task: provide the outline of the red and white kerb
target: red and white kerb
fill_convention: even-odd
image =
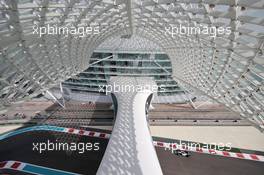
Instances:
[[[0,162],[0,169],[9,169],[16,170],[20,171],[24,169],[23,168],[27,165],[26,164],[21,162],[15,161],[9,161],[5,162]]]
[[[182,150],[186,150],[194,152],[201,153],[217,155],[221,156],[228,157],[236,158],[249,160],[258,161],[264,162],[264,156],[260,155],[243,153],[238,153],[232,152],[222,151],[211,149],[202,148],[194,147],[189,147],[172,143],[161,142],[157,141],[153,141],[154,146],[161,147],[169,149],[177,149],[175,148]]]
[[[106,133],[104,133],[92,131],[81,130],[73,128],[65,128],[65,132],[68,133],[80,135],[93,137],[104,138],[110,138],[110,134]]]

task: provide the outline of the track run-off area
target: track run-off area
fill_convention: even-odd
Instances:
[[[101,138],[105,139],[109,139],[111,135],[112,134],[106,133],[93,131],[89,131],[80,129],[70,128],[61,127],[49,125],[42,125],[38,126],[33,126],[20,129],[13,131],[0,135],[0,141],[7,138],[27,132],[40,131],[50,131],[66,133],[70,134],[74,134],[84,136]],[[201,153],[219,156],[229,157],[248,160],[264,162],[264,156],[260,155],[243,153],[238,153],[225,151],[221,151],[213,149],[209,149],[194,147],[190,147],[179,145],[176,143],[169,143],[158,141],[153,141],[154,146],[159,147],[161,147],[169,150],[174,149],[187,150],[192,152]]]

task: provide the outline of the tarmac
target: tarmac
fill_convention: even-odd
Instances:
[[[0,162],[2,161],[15,160],[51,168],[82,174],[89,175],[95,174],[99,166],[108,142],[108,140],[94,137],[85,137],[64,133],[45,131],[36,131],[22,134],[5,139],[0,142]],[[191,153],[191,156],[187,158],[180,156],[176,156],[169,151],[164,150],[164,148],[156,148],[156,150],[164,175],[213,175],[211,174],[218,175],[263,175],[264,163],[246,160],[235,159],[196,153]],[[87,151],[82,154],[75,151],[46,151],[42,153],[33,150],[33,143],[38,143],[47,142],[48,139],[50,142],[75,143],[99,143],[100,147],[99,151]],[[18,172],[2,170],[0,170],[0,173],[19,174]],[[98,131],[107,132],[103,130],[88,128],[86,129]]]

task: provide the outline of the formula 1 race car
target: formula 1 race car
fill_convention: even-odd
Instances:
[[[190,152],[189,152],[185,150],[182,150],[178,149],[174,151],[175,156],[176,155],[180,155],[184,157],[189,157],[190,156]]]

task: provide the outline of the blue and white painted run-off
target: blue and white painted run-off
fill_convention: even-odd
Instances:
[[[0,135],[0,141],[7,138],[17,135],[27,132],[34,131],[51,131],[64,132],[66,128],[62,127],[47,125],[39,125],[37,126],[28,127],[20,129],[13,131],[11,131],[5,134]]]
[[[70,128],[61,127],[49,125],[37,125],[39,126],[34,126],[20,129],[8,132],[8,133],[1,135],[0,136],[0,141],[4,139],[6,139],[13,136],[28,132],[39,131],[47,131],[60,132],[64,133],[80,135],[94,137],[105,138],[109,138],[110,136],[110,134],[106,133],[92,131],[88,131],[80,129]]]
[[[4,162],[0,162],[0,170],[2,169],[6,169],[18,171],[32,174],[41,175],[78,175],[80,174],[55,169],[50,168],[36,165],[33,164],[16,161],[6,161]]]

